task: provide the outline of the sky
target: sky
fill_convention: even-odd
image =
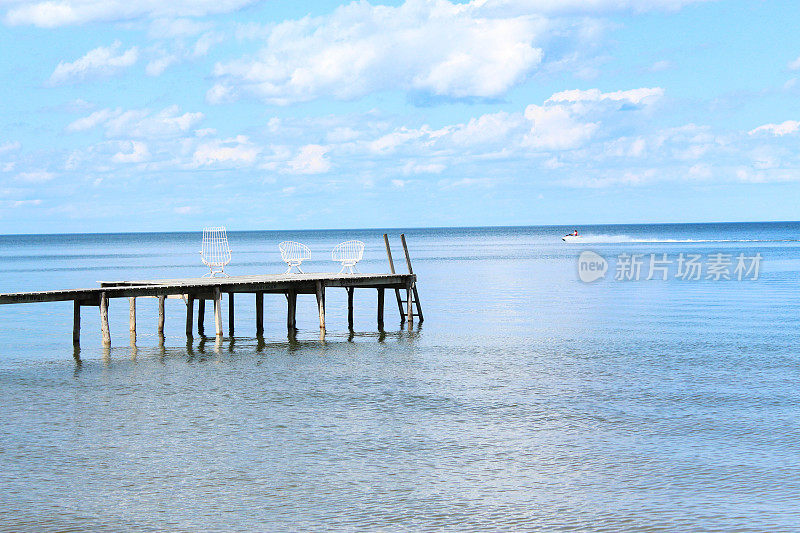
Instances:
[[[800,11],[794,1],[674,0],[409,0],[404,2],[245,0],[0,0],[0,234],[195,230],[212,224],[235,230],[675,222],[800,220]]]

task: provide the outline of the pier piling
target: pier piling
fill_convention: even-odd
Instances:
[[[255,295],[256,319],[256,336],[259,337],[263,336],[264,326],[263,316],[264,294],[263,292],[256,292]]]
[[[166,295],[158,295],[158,334],[163,337],[164,333],[165,319],[165,305]]]
[[[110,332],[108,318],[108,306],[109,304],[106,292],[101,292],[100,297],[100,302],[99,306],[101,323],[101,333],[103,345],[110,346],[111,342]]]
[[[234,337],[234,293],[230,292],[232,293],[228,293],[228,315],[229,337]]]
[[[130,339],[131,345],[136,345],[136,297],[129,297],[129,325]]]
[[[198,300],[197,328],[198,335],[203,336],[204,334],[204,327],[205,305],[205,298],[201,296]]]
[[[222,337],[223,333],[222,327],[221,304],[221,294],[219,288],[215,288],[214,293],[214,307],[215,329],[215,333],[216,337]]]
[[[354,302],[354,289],[355,288],[351,287],[346,288],[348,300],[348,329],[352,331],[354,328],[353,312]]]
[[[318,307],[319,315],[320,331],[324,332],[326,328],[325,323],[325,285],[320,281],[316,281],[316,296]]]
[[[296,307],[297,293],[291,290],[286,293],[287,303],[287,328],[290,334],[294,335],[296,328]]]
[[[81,315],[81,306],[79,300],[74,300],[73,315],[73,346],[79,346],[80,342]]]
[[[381,332],[384,328],[384,296],[385,290],[382,288],[378,288],[377,291],[378,296],[377,299],[377,322],[378,328]]]
[[[192,338],[193,328],[193,312],[194,296],[190,294],[186,296],[186,317],[185,330],[187,338]]]

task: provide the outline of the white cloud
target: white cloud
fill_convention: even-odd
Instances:
[[[219,104],[234,101],[237,97],[237,91],[232,87],[218,83],[206,92],[206,101],[211,104]]]
[[[691,179],[700,180],[707,180],[712,178],[713,174],[711,166],[703,163],[699,163],[689,167],[688,174]]]
[[[201,33],[211,28],[211,24],[207,22],[201,22],[196,20],[184,18],[166,18],[154,20],[151,24],[148,34],[151,39],[161,39],[183,37],[190,37]]]
[[[401,126],[388,131],[384,130],[371,137],[361,130],[352,146],[373,156],[416,157],[421,155],[462,159],[469,157],[485,160],[506,159],[510,157],[525,157],[546,152],[564,152],[578,149],[597,140],[604,156],[635,158],[644,156],[648,148],[658,149],[658,140],[620,135],[616,132],[640,128],[653,111],[663,92],[661,88],[643,89],[603,93],[595,89],[584,91],[566,91],[553,95],[540,105],[531,104],[522,112],[506,112],[490,113],[474,117],[464,124],[445,125],[435,130],[426,125],[416,128]],[[714,142],[696,129],[679,132],[685,145]],[[451,166],[449,162],[443,160],[435,163]],[[554,164],[564,164],[556,158]]]
[[[779,124],[770,123],[760,126],[750,131],[749,134],[754,135],[762,133],[769,134],[776,136],[781,136],[794,133],[800,130],[800,121],[788,120]]]
[[[108,47],[99,47],[92,50],[82,57],[72,62],[60,62],[49,79],[50,84],[57,84],[82,80],[88,77],[112,75],[124,68],[132,66],[138,59],[138,50],[136,46],[120,53],[121,42],[117,41]]]
[[[440,163],[435,163],[423,164],[410,161],[403,166],[403,172],[405,175],[420,174],[438,174],[445,170],[446,166]]]
[[[540,17],[530,15],[511,17],[485,15],[482,0],[464,4],[454,4],[444,0],[413,0],[396,7],[355,2],[338,8],[328,16],[287,21],[273,27],[266,40],[266,46],[255,56],[216,65],[214,72],[220,81],[208,96],[210,102],[218,101],[215,95],[230,94],[234,88],[255,95],[270,103],[282,105],[327,96],[343,99],[355,98],[374,91],[399,89],[449,97],[498,97],[533,72],[542,61],[543,51],[533,43],[546,32],[547,22]]]
[[[787,68],[791,70],[800,70],[800,56],[797,57],[797,58],[787,64]]]
[[[352,141],[360,137],[361,133],[348,126],[344,126],[342,127],[337,127],[327,133],[326,137],[329,142],[336,143],[340,143]],[[270,121],[270,127],[277,127],[278,123],[272,123],[273,118]]]
[[[172,19],[186,17],[202,17],[207,15],[231,12],[254,3],[259,0],[174,0],[167,2],[160,0],[139,0],[135,1],[115,0],[13,0],[4,18],[6,25],[32,25],[48,28],[102,21],[119,21],[145,18],[156,19]],[[676,10],[686,5],[704,0],[487,0],[477,0],[470,3],[480,6],[489,13],[521,14],[540,13],[557,15],[568,14],[589,15],[620,11],[643,12],[653,10]]]
[[[609,172],[601,172],[599,176],[578,177],[566,179],[563,183],[566,185],[581,188],[605,188],[615,186],[639,186],[651,183],[659,179],[661,175],[657,169],[649,168],[641,170],[626,170],[621,172],[617,171]]]
[[[408,142],[423,139],[431,140],[446,130],[441,130],[437,132],[432,131],[428,126],[423,126],[422,128],[416,129],[401,127],[372,141],[368,141],[367,145],[370,151],[377,154],[386,154],[394,152],[400,146]]]
[[[137,141],[128,141],[120,143],[121,151],[112,156],[112,161],[116,163],[137,163],[142,162],[148,159],[150,155],[147,145],[145,143]]]
[[[672,69],[675,66],[673,62],[666,60],[661,60],[653,63],[648,69],[651,72],[661,72]]]
[[[224,40],[222,35],[214,32],[207,32],[198,38],[192,49],[192,55],[195,57],[201,57],[207,55],[212,46],[220,43]]]
[[[38,170],[36,171],[22,172],[16,175],[16,179],[23,182],[35,184],[38,183],[43,183],[52,180],[57,176],[55,174],[47,171]]]
[[[297,155],[287,163],[290,172],[301,174],[317,174],[327,172],[331,167],[330,161],[325,156],[330,148],[320,145],[310,144],[302,147]]]
[[[155,77],[160,75],[170,66],[179,61],[179,58],[173,54],[164,55],[150,61],[147,65],[145,69],[146,74],[149,76]]]
[[[460,145],[482,145],[505,142],[514,130],[528,125],[521,114],[513,114],[504,112],[485,114],[471,120],[465,125],[456,128],[453,132],[453,142]]]
[[[231,12],[258,0],[173,0],[166,2],[162,0],[48,0],[22,0],[15,2],[5,15],[5,23],[11,25],[32,25],[40,27],[49,28],[100,21],[116,21],[149,18],[201,17],[206,15]]]
[[[646,155],[647,143],[646,139],[639,137],[634,138],[622,137],[624,138],[615,139],[605,144],[605,153],[611,156],[631,158],[637,158]]]
[[[525,118],[532,123],[532,128],[525,138],[523,144],[537,150],[551,151],[568,150],[578,148],[593,138],[607,119],[612,124],[622,120],[613,114],[619,112],[620,106],[645,109],[663,96],[663,88],[640,88],[631,90],[603,93],[599,89],[579,90],[568,90],[556,93],[546,100],[543,105],[529,105],[525,111]]]
[[[577,148],[582,144],[590,139],[600,125],[598,122],[584,122],[570,106],[547,106],[529,105],[525,111],[525,118],[532,123],[532,128],[523,143],[535,149],[550,151],[567,150]]]
[[[441,180],[437,183],[442,189],[447,189],[477,187],[488,188],[493,186],[496,184],[493,180],[486,178],[462,178],[457,180],[453,180],[447,179]]]
[[[675,11],[686,5],[713,0],[488,0],[486,3],[487,7],[508,12],[534,12],[558,15],[567,14],[582,14],[586,15],[599,14],[623,11],[644,12],[656,10],[665,11]]]
[[[124,111],[118,108],[114,110],[108,109],[99,110],[87,116],[76,120],[67,126],[67,131],[74,132],[84,131],[100,126],[104,127],[106,137],[113,138],[147,138],[175,136],[187,132],[205,117],[202,113],[185,113],[181,114],[178,106],[174,105],[155,113],[148,109]]]
[[[663,96],[664,89],[657,87],[655,88],[642,88],[630,90],[602,93],[599,89],[581,90],[568,90],[556,93],[549,98],[545,103],[576,102],[598,102],[606,100],[611,101],[626,102],[638,105],[649,101],[651,102]]]
[[[17,141],[13,141],[15,142],[10,142],[0,143],[0,154],[7,153],[21,149],[21,144]]]
[[[41,205],[42,202],[41,199],[34,199],[30,200],[19,200],[10,202],[9,207],[15,208],[24,207],[28,207]]]
[[[203,143],[194,151],[193,158],[193,162],[195,166],[208,166],[222,164],[237,166],[245,165],[246,166],[252,165],[261,151],[261,149],[253,144],[246,136],[240,135],[234,138],[219,140],[215,140]]]

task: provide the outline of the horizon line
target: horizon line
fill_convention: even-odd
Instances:
[[[379,230],[384,231],[401,230],[405,231],[447,229],[472,229],[533,228],[537,227],[546,228],[553,228],[597,226],[636,226],[657,225],[661,226],[674,225],[703,225],[726,224],[785,224],[800,223],[800,220],[763,220],[759,221],[722,221],[700,222],[667,222],[623,223],[551,224],[501,225],[457,226],[423,226],[389,227],[337,228],[275,229],[225,229],[231,233],[266,232],[301,232],[328,231],[332,232],[341,231],[362,231]],[[164,234],[173,234],[202,232],[202,228],[191,230],[150,231],[85,232],[22,233],[0,233],[0,237],[33,236],[108,235]]]

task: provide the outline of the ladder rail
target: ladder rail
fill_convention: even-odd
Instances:
[[[417,310],[417,314],[420,319],[420,324],[424,319],[423,314],[421,308],[418,292],[415,281],[412,286],[413,298],[413,304],[416,305]],[[401,240],[409,273],[413,275],[413,270],[409,253],[404,233],[400,235]]]

